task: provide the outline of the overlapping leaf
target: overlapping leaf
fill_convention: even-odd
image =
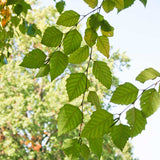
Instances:
[[[65,139],[62,147],[64,152],[69,158],[70,159],[72,160],[79,157],[81,149],[81,146],[78,139]]]
[[[45,31],[43,36],[42,39],[41,43],[49,47],[57,47],[61,42],[63,35],[63,33],[55,27],[53,25],[52,27],[48,27]]]
[[[100,109],[96,111],[91,115],[91,120],[86,124],[82,132],[81,136],[84,137],[91,139],[94,138],[102,138],[102,137],[105,133],[109,132],[110,128],[113,123],[113,115],[108,112],[107,111],[103,109]]]
[[[98,2],[98,0],[83,0],[90,6],[88,7],[95,8],[97,6]]]
[[[61,134],[67,133],[67,132],[72,130],[76,128],[82,121],[82,113],[78,107],[76,106],[71,105],[69,104],[65,104],[60,110],[60,111],[58,115],[58,136],[63,135]]]
[[[105,12],[107,13],[113,10],[115,6],[115,2],[112,0],[105,0],[102,2],[102,6]]]
[[[108,37],[103,35],[104,36],[99,36],[97,39],[97,45],[96,43],[97,47],[98,51],[99,51],[105,56],[108,58],[109,58],[109,54],[110,48],[109,41]]]
[[[63,73],[66,68],[68,64],[68,56],[59,51],[58,51],[56,52],[55,52],[51,58],[50,63],[50,71],[51,81],[53,80],[61,74]]]
[[[42,66],[43,65],[46,58],[46,56],[44,52],[39,49],[35,49],[33,50],[27,54],[24,58],[22,63],[19,65],[21,66],[29,68],[38,68]]]
[[[141,133],[143,129],[144,131],[145,127],[145,126],[147,122],[145,117],[143,113],[139,110],[135,108],[130,109],[128,112],[127,110],[126,118],[128,122],[129,126],[130,124],[131,132],[131,137],[134,137]]]
[[[158,77],[160,77],[160,73],[154,69],[152,68],[148,68],[146,69],[139,74],[136,78],[136,80],[141,82],[142,83],[143,83],[148,80],[154,79]]]
[[[117,147],[122,151],[123,151],[123,149],[127,142],[130,136],[131,132],[130,133],[130,128],[128,126],[121,124],[120,125],[114,126],[111,132],[111,134],[112,140]]]
[[[43,77],[47,75],[48,75],[48,74],[50,70],[50,68],[49,64],[45,64],[41,66],[36,76],[37,77]]]
[[[88,58],[89,54],[89,48],[86,44],[84,47],[81,47],[79,48],[70,55],[69,59],[69,63],[78,64],[82,63],[83,62]]]
[[[111,102],[118,104],[127,105],[132,103],[136,100],[138,93],[139,90],[134,85],[130,83],[127,82],[122,85],[119,85],[114,92],[112,98],[111,97]]]
[[[101,104],[100,106],[99,98],[96,92],[94,91],[90,91],[88,95],[87,100],[89,103],[90,101],[92,105],[95,105],[97,110],[100,109],[101,109]]]
[[[109,89],[111,87],[112,79],[111,73],[110,69],[105,62],[101,61],[95,61],[93,65],[93,73],[95,76],[97,80],[98,78],[99,82],[100,82],[107,88]]]
[[[81,156],[86,160],[88,160],[90,153],[90,151],[87,145],[83,144],[81,146]]]
[[[85,34],[84,38],[87,44],[91,47],[96,43],[96,40],[98,36],[96,32],[97,31],[95,31],[90,28],[89,28],[85,30]]]
[[[141,97],[140,102],[140,106],[141,104],[142,112],[146,115],[144,116],[148,117],[154,113],[159,108],[160,104],[160,97],[157,91],[155,91],[157,90],[153,88],[145,91],[144,92]]]
[[[96,154],[100,159],[102,152],[103,138],[94,138],[92,139],[88,139],[90,148],[91,148],[92,152]]]
[[[80,15],[76,12],[72,10],[68,10],[70,11],[66,11],[61,14],[57,21],[57,24],[60,25],[64,26],[69,27],[73,26],[77,24],[80,17]]]
[[[89,88],[90,83],[85,74],[83,73],[72,73],[68,79],[67,78],[67,82],[66,87],[69,99],[69,101],[70,101],[78,97],[83,93]]]
[[[66,35],[63,42],[64,49],[64,53],[66,54],[70,54],[80,47],[82,39],[82,37],[80,33],[75,29],[70,31],[66,34]]]

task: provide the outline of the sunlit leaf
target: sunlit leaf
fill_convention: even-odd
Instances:
[[[115,0],[114,3],[115,1],[115,5],[117,9],[123,9],[124,7],[124,0]]]
[[[88,146],[84,144],[82,144],[81,147],[81,156],[86,160],[88,160],[90,153]]]
[[[90,6],[88,7],[95,8],[97,6],[98,2],[98,0],[83,0]]]
[[[63,144],[62,148],[64,152],[69,158],[70,159],[72,160],[79,157],[81,149],[81,146],[78,139],[65,139]]]
[[[109,58],[109,53],[110,49],[109,40],[106,36],[102,35],[104,36],[99,36],[97,39],[97,44],[96,44],[98,51],[99,51],[105,56],[108,58]]]
[[[90,85],[89,81],[84,73],[72,73],[68,79],[67,78],[67,82],[66,87],[69,98],[69,102],[70,101],[78,97],[86,91],[84,90],[87,90]]]
[[[93,73],[95,76],[97,80],[98,78],[99,82],[100,82],[107,88],[109,89],[111,87],[112,81],[112,77],[110,69],[105,62],[101,61],[95,61],[93,65]]]
[[[91,115],[91,118],[87,124],[85,126],[82,132],[81,136],[84,137],[91,139],[94,138],[102,138],[102,137],[105,133],[109,132],[110,128],[113,123],[113,115],[105,110],[104,109],[100,109],[96,111]]]
[[[95,153],[100,159],[102,152],[103,138],[94,138],[92,139],[88,139],[90,148],[94,154]]]
[[[36,76],[37,77],[43,77],[47,75],[48,75],[49,71],[50,71],[50,67],[49,64],[44,64],[46,65],[42,65],[39,70]]]
[[[21,66],[29,68],[38,68],[42,66],[43,65],[46,58],[46,56],[43,51],[42,51],[39,49],[35,49],[33,50],[27,54],[24,58],[22,63],[19,65]]]
[[[71,105],[69,104],[65,104],[60,110],[59,114],[58,115],[58,136],[63,135],[61,134],[67,133],[67,132],[72,130],[76,128],[81,122],[82,124],[82,113],[78,107],[76,106]]]
[[[141,82],[142,83],[143,83],[148,80],[154,79],[158,77],[160,77],[160,73],[154,69],[152,68],[148,68],[146,69],[139,74],[136,78],[136,80]]]
[[[63,35],[63,33],[55,27],[53,26],[51,27],[49,27],[45,30],[41,43],[49,47],[57,47],[61,42]]]
[[[68,64],[68,56],[59,51],[58,51],[56,52],[55,52],[51,58],[50,63],[50,71],[51,81],[52,81],[61,74],[63,73],[66,68]]]
[[[70,11],[66,11],[62,13],[59,17],[57,21],[57,25],[61,25],[64,26],[69,27],[73,26],[77,24],[80,17],[80,15],[76,12],[72,10],[68,10]]]
[[[97,94],[95,91],[90,91],[88,95],[87,100],[89,103],[90,101],[92,105],[95,105],[97,110],[100,109],[101,109],[101,107],[98,95]]]
[[[70,54],[80,47],[82,39],[82,37],[80,33],[75,29],[70,31],[66,34],[66,35],[63,42],[64,49],[64,53],[66,54]]]
[[[112,0],[105,0],[102,2],[102,6],[105,12],[107,13],[113,10],[115,6],[115,2]]]
[[[63,12],[65,4],[65,1],[61,0],[63,1],[60,1],[56,3],[56,7],[57,11],[61,14]]]
[[[146,115],[144,116],[148,117],[154,113],[160,106],[160,97],[157,91],[155,91],[157,90],[153,88],[145,91],[144,91],[140,99],[140,103],[142,110],[142,112]]]
[[[89,48],[86,44],[84,47],[81,47],[79,48],[70,55],[69,59],[69,63],[78,64],[82,63],[83,62],[88,58],[89,54]]]
[[[126,119],[127,119],[129,126],[130,124],[131,132],[131,137],[134,137],[141,133],[143,129],[144,131],[145,127],[145,126],[147,123],[146,119],[143,113],[139,110],[135,108],[130,109],[128,112],[127,110]]]
[[[125,125],[121,124],[120,125],[114,126],[113,127],[111,132],[111,136],[114,143],[122,152],[123,150],[123,149],[127,142],[130,136],[131,132],[129,127]]]
[[[127,82],[123,84],[118,86],[114,92],[112,98],[111,97],[111,102],[118,104],[127,105],[132,103],[136,100],[138,93],[139,90],[134,85],[130,83]]]

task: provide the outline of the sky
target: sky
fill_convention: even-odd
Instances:
[[[160,72],[159,60],[160,62],[160,0],[148,0],[146,8],[137,0],[133,6],[117,14],[116,10],[108,14],[102,11],[101,14],[103,14],[106,19],[115,28],[114,37],[110,38],[110,43],[113,47],[116,52],[119,48],[121,52],[126,51],[127,56],[131,58],[131,67],[129,70],[125,70],[121,73],[118,73],[120,78],[122,82],[129,82],[134,83],[137,87],[141,87],[146,88],[139,84],[141,83],[135,81],[136,76],[142,71],[146,68],[152,67]],[[140,158],[138,159],[143,160],[159,160],[160,158],[160,126],[160,108],[157,112],[147,119],[147,124],[145,130],[141,134],[131,140],[134,147],[133,154],[134,152],[134,157]],[[66,0],[66,6],[65,10],[76,10],[79,14],[83,15],[87,13],[92,10],[81,0]],[[45,4],[53,4],[53,0],[45,0]]]

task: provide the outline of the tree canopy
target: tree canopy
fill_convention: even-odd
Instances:
[[[120,84],[114,70],[117,63],[119,68],[128,67],[129,59],[118,51],[112,54],[112,48],[109,43],[110,37],[114,36],[114,29],[101,13],[102,9],[107,14],[116,8],[118,13],[133,5],[135,0],[130,1],[124,0],[83,0],[92,10],[84,15],[82,15],[73,10],[65,10],[65,1],[63,0],[54,2],[56,9],[52,7],[37,9],[38,1],[10,0],[0,1],[1,18],[0,37],[0,44],[1,54],[0,61],[2,73],[1,78],[1,111],[2,115],[0,124],[1,128],[0,144],[2,149],[1,152],[3,158],[10,156],[15,159],[27,154],[29,159],[41,159],[49,156],[53,159],[60,159],[64,158],[64,154],[71,159],[86,159],[93,158],[90,150],[99,157],[110,158],[107,154],[102,152],[103,141],[104,147],[112,156],[119,151],[110,147],[111,143],[122,151],[130,153],[127,159],[131,158],[130,145],[127,143],[129,139],[135,137],[143,131],[147,122],[147,118],[156,112],[160,105],[159,88],[159,81],[160,73],[155,69],[148,67],[136,76],[136,80],[143,84],[149,80],[154,80],[151,85],[143,89],[137,88],[134,84],[127,82]],[[126,107],[119,113],[112,113],[111,110],[114,104]],[[86,19],[86,27],[84,33],[79,32],[80,23]],[[117,159],[124,158],[121,154],[117,154]],[[146,7],[147,0],[140,0]],[[126,115],[123,121],[122,115]],[[13,154],[17,151],[16,155]],[[36,155],[34,151],[37,151]]]

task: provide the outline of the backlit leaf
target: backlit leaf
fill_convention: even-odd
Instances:
[[[147,2],[147,0],[139,0],[144,4],[142,5],[146,6]]]
[[[108,58],[109,58],[109,54],[110,48],[109,41],[108,37],[107,37],[103,35],[104,36],[99,36],[97,39],[97,45],[96,43],[97,47],[98,51],[99,51],[105,56]]]
[[[124,0],[115,0],[114,3],[115,1],[115,5],[117,9],[123,9],[124,7]]]
[[[91,139],[94,138],[102,138],[102,137],[105,133],[109,132],[110,128],[113,123],[113,115],[105,110],[104,109],[100,109],[96,111],[91,115],[91,118],[87,124],[85,126],[82,132],[81,136],[84,137]]]
[[[66,68],[68,64],[68,56],[59,51],[58,51],[56,52],[55,52],[51,58],[50,63],[50,71],[51,81],[52,81],[61,74],[63,73]]]
[[[82,121],[82,113],[78,107],[76,106],[71,105],[69,104],[65,104],[60,110],[60,111],[58,115],[58,136],[63,135],[61,134],[67,133],[67,132],[72,130],[76,128]]]
[[[105,0],[102,2],[102,6],[105,12],[107,13],[113,10],[115,6],[115,2],[112,0]]]
[[[79,48],[70,55],[69,59],[69,63],[78,64],[82,63],[83,62],[88,58],[89,54],[89,48],[86,44],[84,47],[81,47]]]
[[[148,117],[154,113],[159,108],[160,104],[160,97],[157,91],[155,91],[157,90],[153,88],[145,91],[144,91],[140,99],[140,103],[142,110],[142,112],[146,115],[144,116]]]
[[[112,132],[111,130],[111,135],[113,143],[122,151],[123,151],[123,149],[127,142],[130,136],[130,128],[128,126],[121,124],[120,125],[114,126],[113,127]]]
[[[145,126],[147,123],[146,119],[143,113],[139,110],[135,108],[131,108],[133,109],[128,110],[126,115],[126,119],[127,119],[129,126],[130,124],[131,132],[131,137],[134,137],[141,133],[143,129],[144,131],[145,127]]]
[[[88,139],[90,148],[94,154],[95,153],[100,159],[102,152],[103,138],[94,138],[92,139]]]
[[[48,75],[48,74],[50,70],[50,68],[49,64],[45,64],[41,66],[36,76],[37,77],[43,77],[47,75]]]
[[[84,144],[82,144],[81,147],[81,156],[86,160],[88,160],[90,153],[88,146]]]
[[[90,91],[88,95],[87,100],[89,103],[90,101],[92,105],[95,105],[97,110],[100,109],[101,109],[101,104],[100,106],[99,98],[96,92],[94,91]]]
[[[53,25],[52,27],[48,27],[45,31],[43,36],[42,39],[41,43],[49,47],[57,47],[61,42],[63,35],[63,33],[55,27]]]
[[[123,84],[118,86],[114,92],[112,98],[111,97],[111,102],[118,104],[125,105],[131,104],[136,100],[138,93],[139,90],[134,85],[130,83],[127,82]]]
[[[66,87],[69,98],[69,102],[70,101],[78,97],[85,92],[86,88],[87,90],[90,85],[89,81],[84,73],[72,73],[68,79],[67,78],[67,82]]]
[[[39,68],[43,65],[46,58],[46,56],[44,52],[37,48],[38,49],[35,49],[30,52],[24,57],[23,62],[19,65],[21,66],[29,68]]]
[[[64,26],[69,27],[73,26],[77,24],[80,17],[80,15],[76,12],[72,10],[68,10],[70,11],[66,11],[62,13],[59,17],[57,21],[57,25],[61,25]]]
[[[98,0],[83,0],[90,6],[88,7],[95,8],[97,6],[98,2]]]
[[[148,80],[154,79],[158,77],[160,77],[160,73],[154,69],[152,68],[148,68],[146,69],[139,74],[136,78],[136,80],[141,82],[142,83],[143,83]]]
[[[64,53],[66,54],[70,54],[80,47],[82,39],[82,37],[80,33],[75,29],[70,31],[66,34],[66,35],[63,42],[64,49]]]
[[[93,65],[93,73],[95,76],[97,80],[98,78],[99,82],[100,82],[107,88],[109,89],[111,86],[112,82],[112,78],[110,69],[105,62],[101,61],[95,61]]]
[[[61,0],[63,1],[60,1],[56,3],[56,7],[57,11],[61,14],[63,12],[65,4],[65,1]]]
[[[65,139],[63,144],[62,148],[64,152],[69,158],[70,159],[72,160],[79,157],[81,149],[81,146],[78,139]]]

